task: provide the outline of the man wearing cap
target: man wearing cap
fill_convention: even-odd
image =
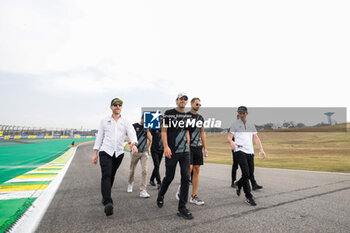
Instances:
[[[198,205],[204,205],[205,202],[198,198],[199,173],[200,171],[200,166],[204,164],[203,161],[203,150],[206,157],[208,156],[206,144],[206,137],[203,124],[204,124],[204,118],[198,112],[201,105],[199,98],[196,97],[191,100],[191,110],[187,113],[191,118],[191,120],[195,123],[191,125],[189,130],[190,138],[190,170],[193,174],[192,179],[192,194],[190,199],[190,203]],[[179,201],[180,186],[176,195],[176,197]]]
[[[125,118],[121,116],[123,101],[118,98],[114,98],[111,102],[110,108],[112,111],[112,115],[105,118],[100,123],[94,146],[94,153],[92,159],[92,164],[97,164],[99,158],[101,168],[102,176],[101,182],[102,202],[104,205],[104,211],[107,217],[113,214],[113,201],[111,197],[111,188],[112,188],[116,172],[122,162],[124,155],[123,150],[125,137],[128,136],[132,143],[132,153],[134,154],[138,152],[137,145],[137,139],[135,131],[133,127]]]
[[[177,107],[173,109],[167,110],[164,114],[164,121],[163,121],[161,134],[164,147],[165,163],[166,169],[164,178],[161,184],[161,187],[158,193],[157,204],[159,208],[163,207],[164,201],[164,196],[168,189],[168,188],[174,177],[177,164],[179,161],[181,173],[181,179],[180,198],[178,206],[178,211],[177,215],[186,219],[193,219],[192,215],[186,207],[188,197],[190,174],[190,162],[189,139],[189,133],[188,126],[186,122],[188,118],[185,112],[185,107],[187,103],[188,99],[187,95],[183,93],[179,93],[176,100]]]
[[[236,184],[235,183],[236,179],[236,175],[238,167],[238,163],[237,156],[235,156],[235,154],[234,150],[232,150],[232,154],[233,162],[231,173],[231,186],[232,188],[236,188]],[[257,184],[256,180],[255,179],[254,174],[251,174],[249,179],[252,185],[252,189],[255,190],[262,189],[263,187]],[[229,133],[228,136],[228,140],[230,144],[231,141],[235,141],[233,134]],[[240,119],[239,116],[239,114],[237,114],[237,120]],[[231,137],[232,135],[232,139]]]
[[[240,180],[235,183],[237,195],[240,196],[242,186],[246,197],[246,202],[252,206],[255,206],[256,204],[250,191],[249,180],[251,176],[253,178],[252,182],[253,190],[255,186],[258,186],[254,178],[254,157],[253,138],[258,147],[260,151],[260,154],[264,159],[266,156],[256,130],[255,125],[247,121],[248,109],[244,106],[240,106],[238,109],[239,119],[232,124],[228,136],[228,141],[230,144],[235,156],[237,157],[237,160],[242,172],[242,176]],[[234,136],[234,142],[232,139]]]

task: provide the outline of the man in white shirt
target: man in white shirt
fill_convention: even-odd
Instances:
[[[96,138],[92,160],[92,164],[97,164],[99,157],[102,174],[101,185],[101,190],[103,198],[102,202],[105,206],[104,211],[107,217],[113,214],[113,201],[111,197],[111,188],[112,188],[116,172],[122,162],[124,155],[124,144],[125,138],[127,135],[132,143],[132,152],[133,154],[138,152],[137,147],[137,140],[136,133],[133,127],[125,118],[121,116],[123,101],[118,98],[114,98],[111,102],[110,108],[112,111],[112,115],[105,118],[101,121]]]
[[[250,191],[249,178],[254,176],[254,157],[253,138],[258,147],[260,151],[260,155],[265,159],[266,155],[264,151],[260,140],[257,134],[257,130],[253,124],[247,121],[248,109],[244,106],[239,106],[238,111],[239,119],[232,124],[230,131],[227,137],[235,156],[237,157],[237,160],[242,172],[242,177],[239,181],[235,183],[236,187],[237,194],[239,197],[241,190],[242,186],[245,193],[247,203],[253,206],[257,205],[256,204]],[[253,182],[253,186],[258,184]],[[232,139],[234,136],[234,142]]]

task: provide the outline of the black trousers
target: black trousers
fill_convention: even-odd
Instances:
[[[179,161],[181,173],[181,179],[180,198],[178,206],[179,211],[180,210],[186,208],[186,205],[188,197],[190,174],[189,169],[190,171],[190,156],[189,152],[184,152],[186,153],[178,153],[172,154],[172,155],[171,159],[166,158],[165,161],[166,165],[166,169],[165,176],[161,185],[161,187],[159,191],[158,196],[164,196],[167,191],[170,184],[174,178],[177,164]]]
[[[237,151],[236,153],[235,151],[235,156],[236,156],[240,167],[242,172],[242,176],[240,180],[236,183],[240,189],[242,186],[246,197],[247,198],[248,198],[252,197],[249,182],[250,176],[253,176],[254,172],[254,156],[250,154],[245,153],[241,151]]]
[[[162,183],[161,182],[161,179],[159,171],[160,164],[163,156],[163,150],[157,151],[159,150],[151,150],[152,160],[153,160],[154,168],[150,179],[152,182],[155,178],[158,184]]]
[[[231,175],[232,183],[234,183],[236,179],[236,175],[238,167],[237,155],[236,157],[235,154],[234,150],[232,150],[232,155],[233,161]]]
[[[116,159],[116,157],[114,153],[112,157],[105,152],[100,150],[99,154],[101,170],[102,175],[101,182],[101,190],[103,198],[103,204],[105,205],[109,203],[113,203],[113,201],[111,197],[111,191],[114,181],[116,172],[120,165],[123,159],[124,155],[124,154],[119,155]]]
[[[235,152],[232,150],[233,163],[232,168],[231,174],[232,182],[233,183],[234,183],[236,179],[236,175],[238,167],[238,161],[237,157],[239,156],[235,156]],[[250,174],[249,179],[251,182],[252,186],[255,186],[257,184],[254,176],[254,156],[252,156],[253,158],[253,163],[251,164],[250,165]]]

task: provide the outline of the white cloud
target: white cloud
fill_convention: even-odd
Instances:
[[[0,71],[28,74],[34,80],[36,92],[46,95],[74,95],[94,98],[106,95],[110,97],[115,93],[127,94],[134,104],[131,108],[139,108],[138,102],[155,98],[149,105],[157,105],[158,100],[173,106],[176,94],[181,91],[187,92],[190,97],[199,96],[204,106],[236,106],[242,104],[250,106],[344,106],[349,108],[347,86],[342,82],[349,77],[350,31],[346,29],[350,18],[348,1],[314,1],[310,0],[287,2],[270,0],[266,1],[231,1],[227,0],[211,1],[114,1],[71,1],[49,2],[42,0],[33,2],[21,1],[1,1],[0,6]],[[163,96],[134,97],[141,88],[149,94],[161,90]]]

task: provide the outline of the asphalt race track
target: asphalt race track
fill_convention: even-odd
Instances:
[[[157,189],[148,185],[148,191],[152,197],[147,199],[139,198],[139,189],[141,174],[139,164],[137,168],[133,193],[126,193],[129,170],[130,155],[126,154],[117,174],[112,193],[112,197],[114,201],[114,215],[106,217],[101,203],[100,184],[101,175],[99,165],[95,166],[91,164],[92,150],[92,142],[80,146],[56,194],[38,228],[36,232],[266,232],[350,232],[350,174],[345,174],[262,168],[256,168],[255,175],[259,184],[265,187],[261,190],[253,193],[258,206],[252,207],[245,203],[244,193],[239,198],[230,186],[230,178],[231,166],[227,165],[207,164],[201,167],[199,191],[199,197],[206,202],[204,206],[187,205],[193,214],[194,220],[185,220],[176,215],[178,202],[175,198],[175,194],[180,182],[179,169],[165,197],[165,204],[161,209],[156,206]],[[153,163],[150,157],[149,162],[149,175],[153,168]],[[161,175],[164,176],[164,159],[161,165]]]

